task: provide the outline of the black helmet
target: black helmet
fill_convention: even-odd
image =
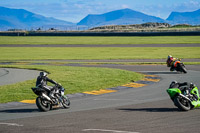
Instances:
[[[174,80],[174,81],[171,82],[171,84],[175,84],[178,83],[178,82]]]
[[[195,86],[195,84],[191,83],[190,84],[190,89],[193,89]]]
[[[45,72],[40,72],[40,76],[42,77],[46,77],[47,75],[47,73]]]
[[[174,85],[178,83],[177,81],[172,81],[169,87],[169,88],[173,88]]]

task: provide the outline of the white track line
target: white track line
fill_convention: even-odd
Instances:
[[[19,126],[17,127],[24,126],[16,123],[0,123],[0,125],[4,125],[13,126]]]
[[[138,133],[140,132],[136,132],[124,131],[114,130],[100,129],[84,129],[81,131],[97,131],[106,132],[119,133]]]

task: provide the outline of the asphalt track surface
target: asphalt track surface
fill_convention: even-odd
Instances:
[[[35,104],[16,104],[16,103],[5,106],[0,106],[0,132],[5,133],[14,132],[28,133],[26,132],[34,133],[47,132],[52,133],[56,132],[77,133],[133,133],[137,132],[141,133],[152,132],[158,133],[169,132],[199,132],[200,128],[199,126],[200,122],[200,110],[198,109],[192,110],[188,112],[182,112],[177,109],[170,100],[166,92],[166,90],[172,80],[176,80],[182,82],[186,81],[195,83],[198,86],[200,86],[200,67],[196,65],[188,66],[188,74],[179,74],[175,72],[170,72],[162,65],[150,65],[148,69],[141,67],[137,71],[138,67],[126,66],[118,66],[118,68],[134,71],[157,75],[161,77],[161,81],[145,87],[128,89],[119,91],[118,92],[95,96],[88,96],[71,99],[71,109],[57,109],[47,112],[39,112]],[[113,64],[113,68],[117,67]],[[106,67],[105,65],[100,67]]]

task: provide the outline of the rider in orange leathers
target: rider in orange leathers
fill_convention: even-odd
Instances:
[[[172,57],[171,55],[168,55],[166,63],[167,65],[167,67],[171,67],[170,70],[170,71],[174,71],[178,60],[179,62],[180,60],[180,59]]]

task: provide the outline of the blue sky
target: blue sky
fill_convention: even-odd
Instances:
[[[161,18],[166,19],[172,11],[183,12],[189,11],[193,11],[199,9],[200,9],[200,0],[0,0],[0,6],[2,6],[10,8],[25,9],[32,12],[43,15],[47,17],[52,17],[72,22],[78,22],[83,18],[89,14],[100,14],[115,10],[126,8],[130,8],[130,9],[142,12],[149,15],[153,15]]]

